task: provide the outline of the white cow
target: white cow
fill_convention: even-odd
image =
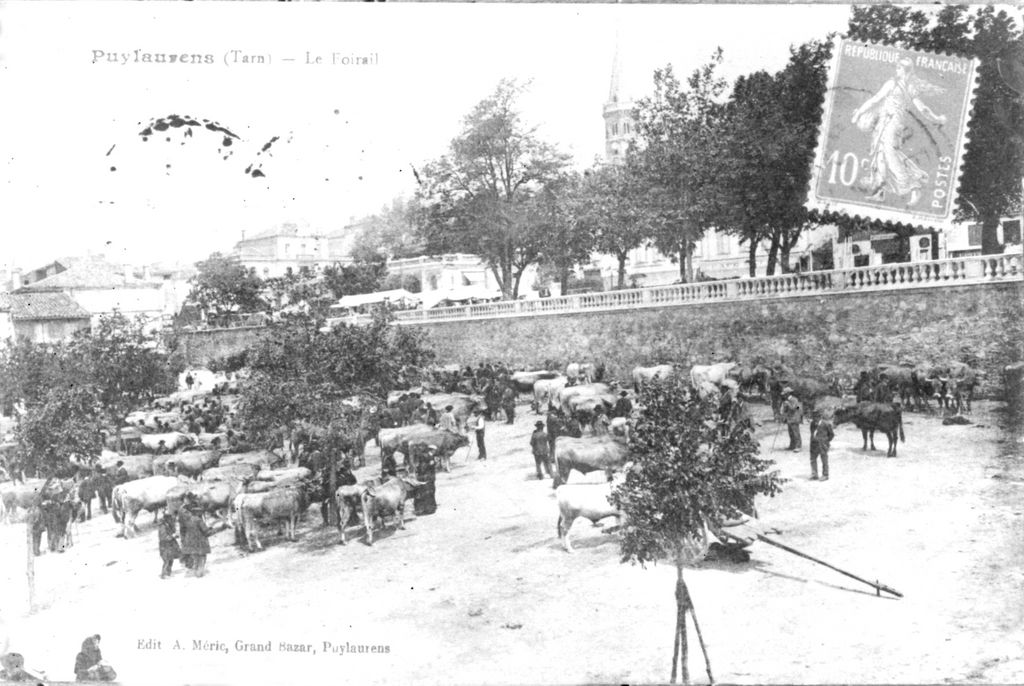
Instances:
[[[139,513],[144,510],[154,513],[154,522],[156,521],[160,510],[167,506],[167,493],[179,483],[177,478],[169,476],[151,476],[115,486],[112,492],[112,514],[115,522],[121,523],[123,536],[127,538],[138,531],[135,522]]]
[[[557,531],[566,552],[574,552],[568,536],[574,520],[582,517],[588,519],[594,524],[605,518],[614,516],[617,520],[617,527],[621,526],[626,517],[610,501],[611,492],[619,481],[617,477],[615,481],[602,484],[581,484],[561,485],[555,490],[559,509]]]

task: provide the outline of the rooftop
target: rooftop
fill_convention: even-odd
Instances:
[[[57,291],[24,291],[8,294],[12,320],[67,320],[90,319],[89,313],[63,292]]]
[[[55,264],[62,268],[58,273],[43,278],[24,287],[26,289],[89,289],[112,288],[128,286],[143,286],[147,283],[126,272],[124,266],[113,264],[100,257],[64,257],[56,260]]]
[[[308,227],[303,227],[291,222],[287,222],[280,225],[253,235],[242,238],[238,244],[276,237],[296,237],[300,236],[321,237],[323,233]]]

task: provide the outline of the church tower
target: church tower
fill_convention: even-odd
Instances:
[[[634,126],[632,115],[634,104],[627,94],[622,84],[622,62],[618,36],[617,36],[612,67],[610,88],[608,99],[603,108],[603,115],[605,122],[606,149],[605,154],[606,162],[613,164],[621,164],[624,160],[626,151],[633,134]]]

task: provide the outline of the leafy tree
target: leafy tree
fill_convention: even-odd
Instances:
[[[533,215],[530,220],[537,228],[541,236],[540,259],[541,271],[546,271],[560,282],[562,295],[568,291],[570,278],[575,267],[588,261],[594,248],[594,235],[589,224],[581,219],[586,206],[582,191],[582,178],[577,174],[571,173],[549,183],[531,199],[529,210]]]
[[[779,263],[783,272],[789,272],[789,254],[810,218],[805,203],[825,87],[831,45],[826,42],[811,42],[791,50],[791,59],[783,70],[775,74],[760,71],[738,78],[721,121],[716,175],[715,212],[719,229],[735,233],[747,244],[750,276],[756,276],[756,252],[762,240],[770,243],[766,274],[773,275]]]
[[[340,401],[355,394],[383,398],[391,388],[396,387],[408,369],[423,367],[433,359],[433,353],[425,346],[425,332],[408,327],[392,326],[386,313],[379,310],[372,323],[364,326],[337,326],[324,333],[311,321],[295,320],[283,325],[275,325],[246,355],[252,374],[243,387],[239,405],[239,414],[248,430],[260,441],[266,441],[281,427],[300,421],[327,428],[337,415]]]
[[[568,163],[568,157],[537,137],[536,130],[523,122],[516,103],[524,88],[514,81],[502,80],[492,95],[481,101],[465,119],[462,131],[452,142],[448,154],[431,163],[419,172],[421,183],[417,196],[420,206],[417,215],[418,226],[426,240],[428,252],[469,252],[478,254],[488,262],[505,297],[516,298],[521,277],[526,268],[538,260],[543,243],[540,228],[531,221],[536,215],[527,210],[528,201],[550,182],[559,178]]]
[[[980,58],[979,76],[970,131],[970,141],[964,154],[958,219],[980,221],[982,225],[982,253],[989,254],[1002,252],[997,230],[1001,216],[1019,211],[1021,179],[1024,167],[1024,104],[999,75],[998,62],[1020,63],[1024,54],[1021,28],[1006,11],[992,6],[970,7],[963,5],[945,5],[936,14],[913,7],[900,7],[889,5],[854,6],[849,24],[849,35],[856,40],[888,42],[904,48],[954,53]]]
[[[41,402],[30,407],[19,423],[16,432],[17,439],[23,448],[25,472],[43,477],[51,477],[63,472],[73,455],[85,462],[102,454],[102,409],[98,397],[94,391],[86,386],[56,386],[47,391]]]
[[[91,329],[77,332],[70,341],[56,344],[39,344],[23,339],[10,343],[0,355],[0,395],[6,404],[23,403],[26,408],[35,408],[45,403],[51,389],[88,388],[108,421],[119,422],[130,411],[155,395],[173,391],[178,370],[172,363],[157,335],[146,333],[144,318],[131,320],[116,312],[102,317]]]
[[[158,335],[145,332],[145,318],[128,319],[118,311],[101,317],[91,330],[78,332],[67,347],[67,357],[80,363],[83,374],[81,381],[92,388],[103,411],[111,421],[119,422],[132,410],[149,401],[156,395],[172,392],[176,386],[176,370],[169,364],[169,356],[159,348]]]
[[[378,213],[361,221],[362,227],[353,242],[352,257],[356,262],[379,262],[381,258],[398,259],[418,256],[424,253],[424,242],[417,231],[415,223],[416,211],[415,203],[400,197],[393,200],[390,206],[386,206]]]
[[[756,494],[775,496],[783,482],[772,461],[758,456],[758,444],[743,423],[723,422],[716,402],[692,393],[687,379],[671,378],[641,387],[638,403],[642,410],[630,435],[629,458],[633,463],[625,472],[625,480],[613,491],[612,502],[625,513],[627,521],[622,542],[622,560],[643,565],[667,559],[677,567],[676,597],[677,622],[671,679],[674,683],[681,642],[684,683],[688,680],[685,611],[693,611],[682,570],[705,550],[708,521],[715,525],[753,509]]]
[[[726,84],[716,73],[722,58],[720,48],[707,64],[691,73],[684,90],[670,66],[654,71],[654,94],[639,101],[634,112],[637,135],[636,145],[638,167],[647,188],[648,232],[658,249],[679,263],[681,282],[692,281],[692,247],[714,223],[714,193],[716,181],[714,173],[718,151],[718,125],[723,109],[720,99]]]
[[[348,295],[377,292],[382,289],[382,283],[386,276],[386,267],[383,259],[378,256],[377,260],[373,262],[359,262],[348,265],[337,264],[324,269],[323,274],[325,284],[335,299]]]
[[[253,269],[247,268],[236,259],[216,252],[196,265],[198,272],[192,280],[192,288],[186,301],[199,307],[207,316],[211,315],[219,320],[226,320],[227,316],[234,313],[247,313],[265,311],[268,306],[262,296],[264,285]]]
[[[578,206],[580,221],[594,238],[595,247],[602,252],[615,256],[617,263],[617,288],[626,288],[625,268],[629,252],[645,242],[645,227],[647,201],[640,176],[632,165],[604,165],[588,171],[583,181]]]
[[[63,344],[46,345],[34,343],[25,337],[14,340],[8,340],[6,346],[0,354],[0,398],[4,407],[10,409],[16,404],[35,405],[42,401],[47,390],[57,384],[61,375],[60,362],[63,356]]]
[[[419,277],[413,274],[400,274],[392,273],[387,276],[382,285],[382,290],[404,289],[413,293],[419,293],[422,289]]]

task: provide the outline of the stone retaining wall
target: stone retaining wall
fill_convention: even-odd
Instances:
[[[1001,396],[1003,366],[1024,359],[1024,283],[1012,282],[944,288],[911,289],[688,305],[659,308],[461,321],[423,325],[442,363],[475,364],[483,360],[501,360],[535,369],[549,363],[563,367],[569,360],[604,360],[612,377],[627,381],[633,366],[670,362],[686,366],[723,360],[783,362],[805,374],[815,376],[833,372],[854,380],[860,370],[884,362],[918,362],[971,361],[984,371],[980,395]]]

